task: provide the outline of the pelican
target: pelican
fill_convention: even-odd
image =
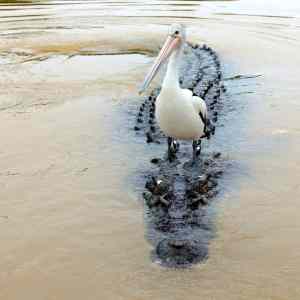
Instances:
[[[186,36],[184,25],[177,24],[173,24],[170,28],[168,36],[159,54],[144,81],[139,91],[140,94],[146,90],[164,63],[169,59],[166,74],[163,81],[161,90],[156,102],[155,117],[161,129],[168,138],[168,157],[170,161],[176,145],[175,139],[189,140],[193,140],[193,161],[199,156],[201,151],[201,139],[207,135],[206,128],[208,124],[207,112],[207,108],[204,100],[199,97],[193,95],[192,91],[186,89],[182,89],[179,84],[179,67],[183,52]]]

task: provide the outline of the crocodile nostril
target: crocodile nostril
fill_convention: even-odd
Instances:
[[[157,244],[156,251],[156,256],[160,259],[161,263],[166,266],[173,267],[186,267],[190,265],[207,259],[208,253],[207,245],[205,243],[197,242],[183,239],[164,239]]]
[[[187,243],[186,241],[178,240],[172,240],[168,242],[168,244],[169,246],[174,248],[177,249],[182,249]]]

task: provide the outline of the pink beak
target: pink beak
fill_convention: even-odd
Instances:
[[[178,47],[181,41],[181,37],[177,37],[169,36],[165,42],[164,45],[161,50],[153,65],[151,69],[147,75],[142,85],[139,90],[139,94],[140,94],[144,93],[160,69],[164,62],[166,62],[169,57],[174,50]]]

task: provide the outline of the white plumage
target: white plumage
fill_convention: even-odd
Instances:
[[[198,140],[205,135],[205,131],[207,116],[207,108],[204,100],[199,97],[194,96],[190,90],[181,88],[179,84],[179,67],[182,56],[185,39],[185,31],[183,26],[175,24],[171,26],[169,36],[160,52],[160,53],[144,82],[141,91],[144,91],[149,85],[151,81],[157,73],[164,61],[166,61],[169,57],[169,62],[160,93],[156,101],[156,109],[155,113],[158,124],[163,132],[169,137],[176,139],[192,140],[194,141]]]
[[[202,120],[200,115],[201,113],[205,120],[207,116],[207,110],[205,102],[199,97],[194,96],[190,90],[180,88],[178,78],[173,78],[178,74],[178,70],[174,70],[174,67],[178,68],[177,60],[181,57],[174,52],[173,52],[169,63],[168,68],[162,87],[161,91],[156,101],[156,118],[160,127],[165,134],[176,139],[193,140],[199,140],[204,134],[204,129],[205,125]],[[176,59],[176,64],[172,61]],[[169,75],[172,77],[170,81]]]

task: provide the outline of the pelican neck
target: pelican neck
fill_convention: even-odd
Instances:
[[[163,87],[170,86],[168,87],[172,86],[172,88],[179,88],[179,68],[182,51],[182,47],[180,47],[174,51],[171,55],[168,63],[167,70],[165,78],[163,82]]]

